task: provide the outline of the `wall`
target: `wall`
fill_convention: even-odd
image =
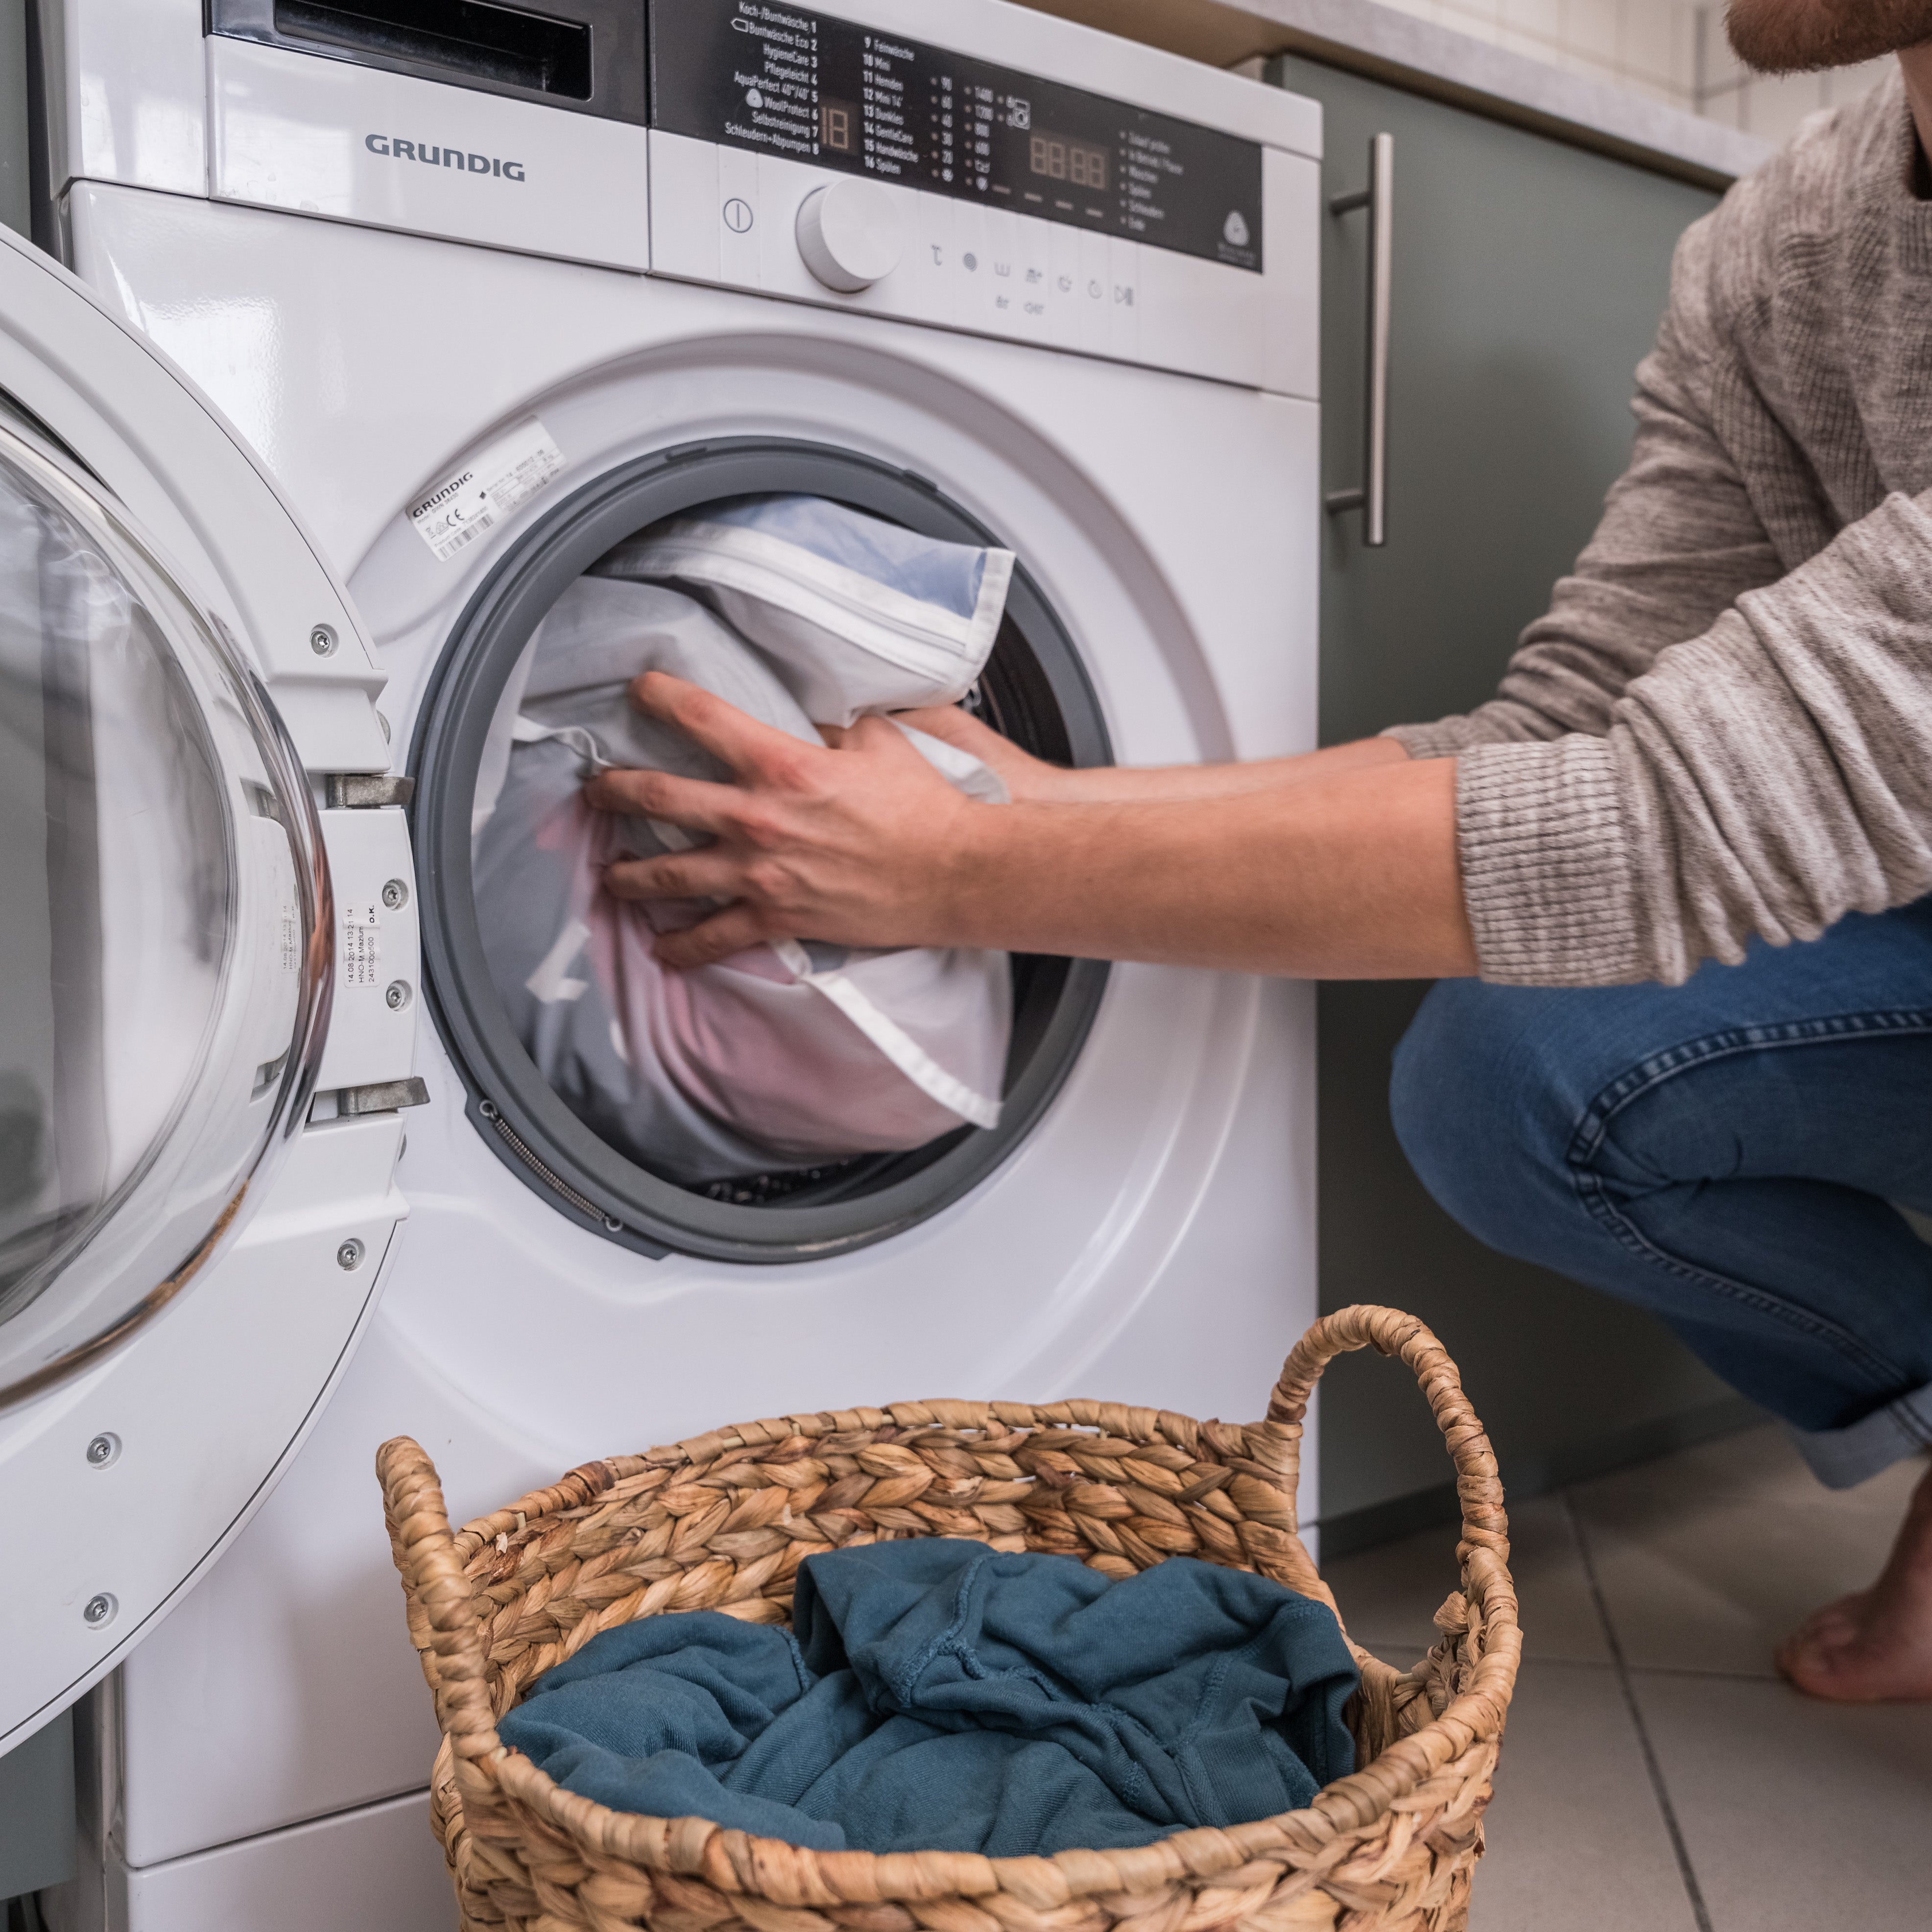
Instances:
[[[1769,141],[1782,142],[1809,113],[1859,98],[1892,70],[1896,63],[1889,57],[1853,68],[1821,74],[1772,77],[1751,75],[1736,61],[1724,37],[1718,9],[1701,9],[1704,28],[1702,61],[1697,82],[1696,110],[1707,117]]]
[[[1766,140],[1781,142],[1808,113],[1859,97],[1889,70],[1888,60],[1823,74],[1772,77],[1751,75],[1735,59],[1724,34],[1722,5],[1694,4],[1694,0],[1378,0],[1382,4],[1585,77],[1603,80]]]
[[[1678,0],[1380,0],[1380,3],[1587,77],[1606,80],[1688,111],[1696,111],[1698,32],[1707,9]]]

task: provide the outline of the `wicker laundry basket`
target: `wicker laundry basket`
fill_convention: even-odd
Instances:
[[[385,1444],[376,1461],[410,1622],[445,1736],[433,1778],[433,1816],[454,1878],[465,1929],[671,1932],[1205,1932],[1222,1927],[1249,1932],[1451,1932],[1464,1926],[1486,1804],[1521,1651],[1502,1496],[1492,1454],[1446,1352],[1420,1321],[1388,1309],[1360,1306],[1318,1322],[1289,1356],[1264,1422],[1241,1426],[1084,1400],[1040,1405],[940,1400],[751,1422],[651,1452],[586,1464],[549,1487],[452,1534],[430,1460],[406,1437]],[[1335,1354],[1370,1345],[1414,1372],[1447,1441],[1462,1497],[1461,1586],[1436,1616],[1440,1642],[1410,1674],[1356,1650],[1363,1684],[1350,1709],[1360,1769],[1322,1790],[1308,1808],[1230,1828],[1190,1829],[1139,1848],[999,1859],[957,1852],[820,1852],[690,1819],[620,1814],[568,1792],[499,1740],[494,1724],[533,1679],[601,1631],[660,1612],[712,1608],[763,1622],[787,1618],[798,1562],[836,1546],[917,1534],[972,1537],[1004,1550],[1060,1552],[1121,1577],[1180,1552],[1259,1573],[1333,1604],[1296,1534],[1294,1499],[1301,1420],[1316,1380]]]

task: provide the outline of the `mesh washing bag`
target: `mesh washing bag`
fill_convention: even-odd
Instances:
[[[1351,1307],[1318,1322],[1291,1354],[1261,1422],[1235,1425],[1102,1402],[922,1401],[747,1422],[671,1446],[585,1464],[548,1487],[452,1532],[430,1459],[406,1437],[385,1444],[376,1461],[410,1624],[445,1736],[432,1777],[432,1818],[452,1870],[465,1932],[1462,1932],[1521,1646],[1502,1492],[1491,1450],[1446,1352],[1420,1321],[1387,1308]],[[976,1538],[999,1550],[1056,1552],[1118,1579],[1180,1553],[1264,1575],[1335,1607],[1295,1531],[1299,1440],[1313,1385],[1334,1355],[1366,1346],[1401,1360],[1417,1378],[1449,1448],[1463,1513],[1460,1584],[1437,1613],[1438,1643],[1412,1670],[1397,1671],[1351,1643],[1362,1682],[1347,1712],[1358,1766],[1301,1809],[1243,1824],[1187,1830],[1141,1846],[1003,1858],[956,1851],[820,1852],[704,1820],[618,1812],[566,1791],[499,1738],[496,1724],[536,1679],[602,1633],[665,1611],[711,1609],[760,1623],[788,1623],[799,1563],[830,1549],[914,1535]]]
[[[614,549],[596,568],[603,575],[680,583],[700,596],[762,652],[814,722],[846,726],[864,712],[956,702],[978,678],[999,628],[1014,562],[1012,553],[935,540],[820,498],[796,495],[752,497],[709,506],[703,514],[646,530]]]
[[[690,1185],[918,1147],[963,1127],[996,1126],[1011,1022],[1010,967],[1004,952],[924,949],[867,951],[788,941],[754,947],[710,967],[678,972],[661,967],[651,950],[656,933],[692,923],[712,909],[706,902],[626,903],[603,890],[603,868],[615,860],[687,848],[692,841],[674,826],[590,811],[580,795],[584,778],[609,766],[649,767],[715,781],[730,775],[712,755],[629,704],[628,682],[644,670],[662,669],[708,688],[762,722],[814,745],[818,734],[770,662],[689,596],[658,584],[592,576],[572,584],[540,626],[500,708],[480,771],[472,861],[479,931],[495,985],[514,1028],[551,1088],[605,1141],[666,1177]],[[984,802],[1004,801],[1004,787],[978,759],[909,729],[906,735],[952,784]]]

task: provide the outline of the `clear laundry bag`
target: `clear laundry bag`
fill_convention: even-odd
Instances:
[[[1003,615],[1015,558],[1010,551],[936,541],[819,497],[772,494],[708,505],[703,514],[652,527],[616,548],[595,567],[600,575],[677,582],[692,590],[764,654],[813,722],[848,726],[864,712],[956,702],[968,692],[986,661]]]
[[[653,768],[715,781],[729,775],[708,752],[628,704],[630,680],[655,668],[697,682],[769,725],[815,744],[818,734],[772,662],[693,598],[658,584],[590,575],[572,585],[539,628],[499,710],[479,773],[474,853],[475,897],[483,947],[513,1025],[553,1090],[600,1136],[656,1172],[690,1185],[916,1148],[964,1125],[995,1126],[1011,1019],[1010,973],[1004,953],[921,948],[874,952],[790,941],[758,946],[707,968],[680,971],[662,968],[652,951],[656,934],[692,924],[714,909],[707,902],[620,902],[602,890],[603,868],[617,859],[686,848],[694,841],[674,826],[591,811],[580,796],[584,778],[608,766]],[[908,739],[958,788],[989,802],[1006,798],[998,777],[970,755],[908,728]],[[865,705],[926,702],[926,687],[901,688]]]

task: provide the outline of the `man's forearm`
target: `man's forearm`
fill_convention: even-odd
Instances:
[[[979,808],[939,899],[946,908],[938,943],[996,946],[1016,950],[1153,961],[1300,976],[1364,978],[1445,976],[1472,974],[1477,967],[1456,857],[1454,760],[1427,760],[1391,769],[1405,754],[1333,760],[1287,782],[1234,796]]]

